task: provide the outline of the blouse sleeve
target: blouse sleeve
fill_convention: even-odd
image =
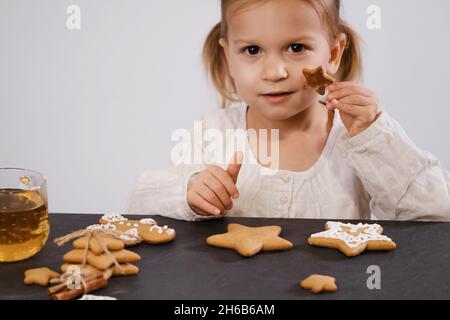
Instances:
[[[379,118],[367,129],[358,135],[352,138],[348,136],[339,141],[338,148],[345,159],[351,165],[362,182],[371,199],[370,206],[372,213],[380,219],[388,220],[450,221],[450,174],[442,168],[437,158],[429,152],[419,149],[408,137],[400,125],[384,111]]]

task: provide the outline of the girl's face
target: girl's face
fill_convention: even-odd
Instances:
[[[319,17],[315,10],[308,4],[298,0],[277,0],[251,7],[241,12],[233,13],[233,6],[229,9],[228,24],[228,40],[222,39],[218,42],[224,49],[228,64],[230,74],[234,81],[237,93],[241,99],[256,110],[267,119],[278,120],[288,119],[317,103],[318,95],[312,90],[308,90],[304,88],[306,80],[303,75],[303,68],[311,68],[323,65],[327,71],[333,74],[337,71],[342,52],[338,46],[337,51],[333,53],[328,42],[326,32],[323,28]],[[272,102],[264,94],[280,92],[293,92],[284,102]]]

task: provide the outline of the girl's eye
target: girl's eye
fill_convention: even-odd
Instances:
[[[291,50],[296,53],[301,52],[305,49],[305,46],[301,44],[293,44],[288,47],[293,49]]]
[[[255,55],[259,53],[260,48],[256,46],[249,46],[245,48],[244,47],[243,52],[247,52],[251,55]]]
[[[260,48],[257,46],[249,46],[242,49],[243,52],[247,52],[249,55],[254,56],[260,53]],[[300,53],[306,49],[306,47],[302,44],[292,44],[288,47],[295,53]]]

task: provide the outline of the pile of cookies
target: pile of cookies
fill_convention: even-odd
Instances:
[[[132,263],[140,261],[141,257],[137,254],[131,251],[125,249],[125,243],[116,235],[106,230],[80,230],[68,235],[76,237],[72,244],[74,248],[63,256],[63,263],[61,267],[62,275],[47,268],[37,268],[26,271],[24,283],[28,285],[33,284],[44,286],[52,284],[48,291],[51,298],[57,300],[65,300],[74,299],[83,295],[105,287],[112,276],[125,276],[138,274],[139,268]],[[82,234],[79,238],[76,234]]]
[[[124,248],[128,246],[133,246],[143,242],[151,244],[161,244],[170,242],[175,238],[176,232],[167,226],[160,227],[152,218],[136,220],[130,220],[117,213],[103,215],[99,220],[99,224],[92,225],[55,240],[58,245],[62,245],[67,242],[73,240],[72,244],[74,248],[63,256],[63,263],[61,267],[62,275],[47,268],[37,268],[26,270],[24,284],[35,284],[43,286],[54,285],[47,290],[51,298],[61,300],[73,299],[106,286],[110,278],[114,276],[128,276],[138,274],[139,269],[134,263],[141,261],[141,256]],[[79,285],[71,289],[70,283],[76,281]]]
[[[73,243],[74,249],[70,251],[63,256],[64,263],[61,267],[61,272],[66,272],[71,265],[81,268],[93,268],[103,272],[105,279],[108,279],[112,276],[121,276],[134,275],[139,272],[139,268],[132,263],[140,261],[141,257],[137,254],[131,251],[125,249],[125,243],[121,240],[106,235],[102,236],[92,237],[88,240],[88,237],[83,237],[76,239]],[[108,249],[109,253],[105,252],[105,247]],[[84,258],[86,261],[83,267]],[[85,250],[87,246],[87,253]]]
[[[55,300],[67,300],[74,299],[87,293],[95,291],[104,287],[108,284],[108,280],[105,278],[103,273],[93,268],[85,268],[81,270],[70,267],[68,272],[61,275],[58,273],[48,268],[45,267],[41,268],[36,268],[25,271],[25,274],[24,284],[29,285],[33,284],[43,286],[54,285],[48,289],[49,296]]]

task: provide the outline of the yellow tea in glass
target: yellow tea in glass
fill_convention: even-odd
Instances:
[[[12,262],[26,259],[34,255],[39,252],[46,242],[49,234],[48,209],[48,205],[46,185],[46,180],[44,176],[36,171],[14,168],[0,168],[0,262]]]

